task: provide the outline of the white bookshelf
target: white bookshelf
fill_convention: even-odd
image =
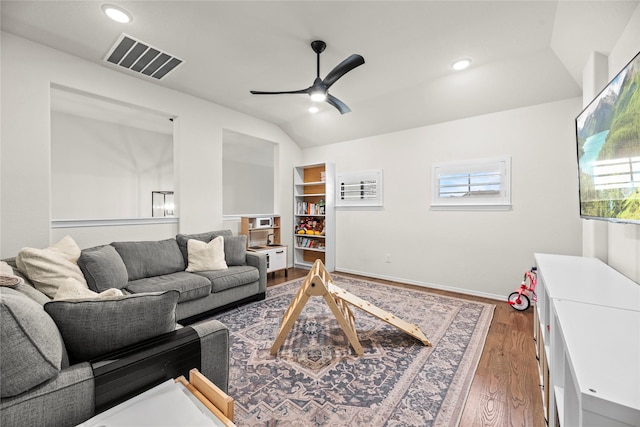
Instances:
[[[596,258],[543,254],[535,254],[538,269],[537,302],[535,306],[535,334],[544,388],[544,403],[550,427],[560,426],[606,426],[611,427],[634,426],[640,427],[640,286]]]
[[[328,272],[334,271],[335,267],[335,165],[330,163],[322,163],[294,167],[294,222],[293,226],[294,234],[294,267],[310,269],[316,259],[321,259]],[[301,223],[317,223],[317,233],[308,233],[300,234]]]

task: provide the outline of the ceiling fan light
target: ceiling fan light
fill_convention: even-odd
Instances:
[[[308,108],[308,111],[313,114],[317,113],[319,110],[320,109],[316,106],[312,106]]]
[[[102,7],[103,12],[111,19],[117,22],[122,23],[127,23],[131,22],[133,18],[127,11],[120,7],[110,4],[103,4]]]
[[[456,71],[460,71],[465,69],[469,67],[471,63],[472,62],[470,58],[464,58],[457,60],[453,63],[452,62],[451,68]]]
[[[310,99],[316,102],[320,102],[325,101],[327,97],[326,93],[325,93],[321,91],[317,91],[313,92],[314,91],[310,92]]]
[[[321,102],[326,100],[326,94],[322,93],[312,93],[311,95],[310,93],[311,100],[315,101],[316,102]]]

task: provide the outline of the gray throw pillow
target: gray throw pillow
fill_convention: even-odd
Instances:
[[[176,324],[175,308],[179,297],[179,291],[171,290],[159,293],[136,294],[97,300],[84,300],[52,301],[45,304],[44,309],[52,317],[61,333],[70,357],[73,362],[87,361],[101,355],[150,338],[175,330]]]
[[[238,235],[240,236],[223,237],[224,241],[225,262],[229,266],[237,266],[246,265],[246,248],[247,236],[243,235]]]
[[[63,356],[63,347],[62,338],[56,325],[43,309],[41,305],[28,297],[13,289],[0,287],[0,370],[2,377],[0,384],[0,393],[2,398],[18,395],[36,386],[57,376],[60,370]]]
[[[111,288],[124,289],[128,282],[128,275],[126,267],[122,259],[114,247],[105,244],[104,246],[96,247],[83,250],[78,260],[78,264],[85,278],[90,289],[99,293]]]
[[[111,243],[122,259],[126,267],[129,281],[145,278],[170,274],[180,271],[184,271],[186,266],[180,250],[177,243],[176,239],[172,238],[158,241],[122,242],[115,242]]]

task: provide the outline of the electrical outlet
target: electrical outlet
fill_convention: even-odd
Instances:
[[[386,254],[385,257],[385,261],[386,263],[390,263],[391,261],[391,256],[390,254]]]

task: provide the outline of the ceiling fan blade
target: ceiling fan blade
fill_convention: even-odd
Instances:
[[[309,92],[309,88],[305,89],[304,89],[292,91],[277,91],[273,92],[265,91],[257,91],[251,90],[250,93],[252,94],[265,95],[286,94],[306,94]]]
[[[345,74],[355,68],[365,63],[364,59],[361,55],[353,54],[347,58],[331,70],[324,79],[323,82],[326,86],[328,88],[333,84],[340,78]]]
[[[341,114],[345,114],[350,112],[351,111],[349,107],[337,98],[333,96],[329,93],[327,96],[326,102],[333,106],[340,111]]]

